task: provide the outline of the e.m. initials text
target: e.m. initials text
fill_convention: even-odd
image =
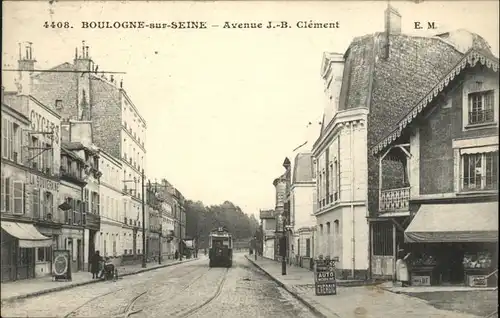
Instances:
[[[437,26],[435,22],[431,21],[432,22],[427,22],[427,29],[437,29]],[[414,29],[419,29],[417,30],[424,29],[421,22],[419,21],[415,21],[414,24]]]

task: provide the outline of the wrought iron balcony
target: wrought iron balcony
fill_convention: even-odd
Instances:
[[[409,211],[410,187],[403,187],[405,188],[400,188],[384,190],[381,191],[381,195],[379,199],[379,211],[384,212]]]

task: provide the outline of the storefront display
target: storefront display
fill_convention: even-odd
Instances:
[[[425,253],[422,253],[413,259],[410,264],[411,276],[411,286],[426,286],[435,285],[437,282],[434,274],[434,270],[437,263],[433,256]]]
[[[491,253],[487,252],[480,252],[476,253],[468,253],[464,255],[463,263],[465,275],[464,276],[466,285],[472,287],[487,287],[493,283],[489,281],[488,276],[492,271],[492,257]]]

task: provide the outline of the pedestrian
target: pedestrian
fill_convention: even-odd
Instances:
[[[99,251],[96,251],[92,258],[91,263],[91,267],[92,279],[96,279],[98,278],[98,274],[100,270],[100,266],[101,264],[102,258]]]
[[[177,260],[179,258],[179,254],[177,250],[176,250],[174,254],[174,258]]]
[[[398,258],[396,262],[396,280],[400,282],[401,282],[403,288],[404,287],[409,286],[409,272],[407,262],[408,257],[412,254],[408,252],[405,256],[405,251],[401,248],[398,252]]]

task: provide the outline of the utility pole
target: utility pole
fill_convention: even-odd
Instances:
[[[145,180],[144,169],[142,169],[141,183],[142,185],[142,233],[143,231],[142,238],[143,257],[142,260],[142,268],[146,268],[146,238],[145,219],[146,221],[145,212],[145,198],[144,194],[145,186],[144,182]]]

